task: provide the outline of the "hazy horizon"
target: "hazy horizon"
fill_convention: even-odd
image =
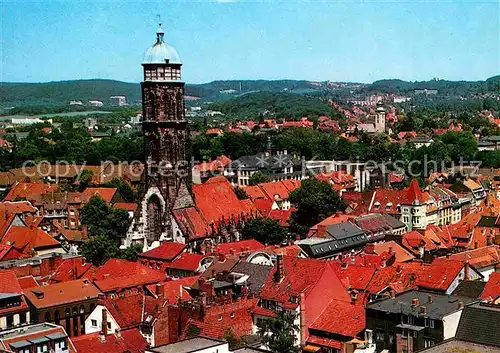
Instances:
[[[427,81],[436,78],[453,81],[481,81],[500,73],[500,5],[495,1],[394,2],[388,1],[321,1],[254,2],[233,0],[207,1],[137,2],[78,2],[70,0],[63,2],[41,1],[6,1],[2,3],[1,19],[2,37],[0,57],[1,61],[0,82],[42,82],[102,78],[134,83],[142,81],[141,61],[145,50],[154,43],[157,24],[156,14],[161,14],[166,41],[177,49],[183,62],[183,79],[191,84],[206,83],[216,80],[278,80],[282,79],[318,81],[369,83],[382,79],[399,79],[407,81]]]

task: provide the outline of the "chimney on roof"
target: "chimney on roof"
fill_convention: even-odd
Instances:
[[[365,253],[368,254],[375,254],[375,244],[373,243],[368,243],[367,245],[366,243],[365,249]]]
[[[300,313],[300,340],[299,344],[303,346],[304,344],[305,346],[307,330],[306,319],[306,312],[305,299],[305,295],[303,291],[301,294],[300,292],[300,301],[299,305]]]
[[[354,303],[355,303],[358,297],[358,292],[355,290],[351,290],[350,292],[351,302]]]
[[[36,295],[37,299],[44,299],[44,292],[42,290],[38,289],[35,289],[31,291]]]
[[[470,265],[468,261],[465,261],[464,266],[464,280],[469,280],[470,278]]]
[[[105,304],[105,295],[103,293],[99,293],[97,299],[97,305],[99,305],[104,306]]]
[[[155,287],[155,293],[158,298],[163,298],[164,289],[164,285],[161,283],[157,283]]]
[[[394,253],[393,248],[392,246],[389,246],[388,252],[389,254],[393,254]]]
[[[458,301],[458,309],[463,309],[464,307],[464,302],[462,301]]]
[[[399,276],[402,272],[402,267],[399,263],[396,267],[396,272]]]
[[[224,263],[226,259],[224,254],[219,254],[218,257],[218,261]]]
[[[115,332],[115,336],[118,338],[122,338],[121,332],[120,328],[116,328]]]
[[[104,337],[108,334],[107,315],[107,310],[104,306],[102,309],[102,319],[101,330],[101,334],[105,336]]]
[[[418,306],[420,303],[418,298],[413,298],[412,301],[412,306]]]
[[[433,303],[433,298],[431,294],[429,294],[427,299],[427,303]]]
[[[278,254],[277,257],[276,267],[277,267],[274,277],[275,277],[275,281],[279,283],[280,282],[283,280],[284,276],[284,261],[283,256],[282,254]]]
[[[425,315],[426,313],[426,306],[421,306],[420,309],[420,314]]]
[[[99,335],[99,339],[101,343],[102,343],[106,342],[106,338],[105,334],[101,331]]]
[[[389,291],[390,293],[391,298],[395,298],[396,296],[395,290],[391,288]]]

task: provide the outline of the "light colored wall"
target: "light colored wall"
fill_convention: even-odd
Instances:
[[[443,320],[443,336],[444,334],[443,340],[446,340],[455,337],[458,326],[463,310],[458,311],[444,317]]]
[[[106,307],[101,305],[97,305],[85,321],[85,330],[86,334],[95,333],[101,331],[102,323],[102,309]],[[115,320],[112,316],[108,310],[107,319],[111,324],[111,329],[108,329],[108,334],[115,333],[117,328],[120,328]],[[97,320],[97,326],[92,326],[92,320]]]

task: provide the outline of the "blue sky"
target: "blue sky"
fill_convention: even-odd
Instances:
[[[166,40],[177,49],[183,62],[183,77],[187,82],[198,83],[219,79],[297,79],[369,82],[384,78],[398,78],[408,80],[427,80],[436,77],[453,80],[482,80],[500,73],[500,1],[417,1],[348,1],[186,1],[137,2],[129,1],[3,1],[0,5],[1,39],[0,55],[1,61],[0,81],[35,82],[88,78],[105,78],[136,82],[142,79],[140,62],[147,47],[154,44],[158,13],[162,15]]]

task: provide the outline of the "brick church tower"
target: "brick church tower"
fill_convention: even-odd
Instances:
[[[189,136],[185,117],[184,104],[184,83],[181,79],[181,68],[182,64],[176,50],[164,41],[164,33],[160,24],[157,33],[156,43],[146,51],[142,64],[144,73],[142,88],[143,116],[142,128],[144,140],[145,167],[139,189],[139,203],[133,221],[123,245],[142,244],[146,250],[159,246],[160,240],[172,240],[172,211],[179,208],[189,207],[194,204],[188,189],[191,178],[190,156],[187,149]]]

